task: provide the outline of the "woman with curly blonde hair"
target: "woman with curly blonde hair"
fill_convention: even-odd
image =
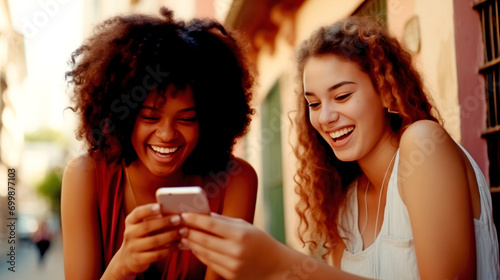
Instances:
[[[413,67],[410,54],[378,24],[371,19],[352,17],[315,31],[300,47],[298,54],[298,112],[295,120],[299,138],[295,151],[299,164],[295,179],[300,200],[296,208],[301,221],[299,231],[301,239],[314,251],[321,245],[325,250],[324,256],[334,268],[300,254],[278,243],[267,235],[244,222],[217,216],[209,218],[194,214],[183,215],[188,227],[183,233],[182,243],[192,248],[194,253],[205,263],[229,279],[475,279],[498,279],[500,275],[496,229],[493,223],[491,199],[485,178],[471,156],[453,140],[439,122],[439,115],[433,108],[424,90],[421,77]]]

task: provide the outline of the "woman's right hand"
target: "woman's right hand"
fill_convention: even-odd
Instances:
[[[179,215],[175,215],[161,216],[159,204],[154,203],[136,207],[125,219],[125,226],[123,242],[120,248],[111,261],[106,271],[111,270],[111,275],[120,278],[125,278],[128,276],[134,276],[147,270],[151,264],[162,259],[167,257],[172,252],[177,250],[180,237],[178,230],[181,220]]]
[[[268,234],[245,221],[212,213],[210,216],[196,213],[183,213],[182,217],[185,227],[178,230],[184,235],[180,243],[191,248],[194,255],[216,273],[226,279],[250,280],[257,279],[263,280],[302,279],[328,280],[333,279],[355,280],[368,279],[362,277],[346,273],[337,268],[332,267],[307,255],[296,251],[279,242]]]
[[[183,235],[181,243],[190,248],[195,256],[215,272],[226,279],[270,279],[275,274],[279,274],[281,269],[280,262],[287,253],[283,251],[283,246],[268,234],[249,223],[241,219],[233,218],[211,213],[211,216],[193,213],[183,213],[182,216],[184,222],[187,227],[180,230]]]

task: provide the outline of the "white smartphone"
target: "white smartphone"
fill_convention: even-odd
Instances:
[[[186,212],[195,212],[205,214],[210,214],[210,207],[206,196],[202,188],[198,186],[183,186],[181,187],[165,187],[159,188],[156,192],[156,197],[161,209],[162,213],[167,214],[172,214]]]

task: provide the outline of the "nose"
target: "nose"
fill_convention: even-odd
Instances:
[[[171,141],[177,137],[178,136],[178,132],[175,126],[172,122],[168,120],[163,120],[165,121],[160,122],[158,127],[157,127],[155,132],[156,136],[160,138],[162,141],[167,142]]]
[[[319,118],[319,123],[323,125],[326,125],[336,121],[339,119],[339,114],[334,105],[328,102],[322,104],[322,106]]]

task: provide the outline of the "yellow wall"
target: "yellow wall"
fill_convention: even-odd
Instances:
[[[454,139],[459,142],[460,140],[460,120],[458,98],[458,90],[454,31],[453,6],[453,0],[439,1],[439,5],[436,5],[436,1],[428,0],[417,0],[415,4],[415,13],[420,19],[422,39],[421,50],[417,57],[417,64],[424,77],[424,84],[428,87],[445,122],[445,127]]]
[[[436,106],[445,120],[445,127],[456,141],[460,141],[460,121],[458,99],[458,87],[456,70],[453,7],[453,1],[449,0],[439,1],[439,4],[431,0],[388,0],[388,23],[390,31],[401,41],[405,43],[404,36],[409,35],[414,38],[418,37],[420,42],[420,48],[415,54],[413,52],[415,65],[422,75],[424,80],[424,84],[434,100]],[[407,24],[413,17],[417,18],[419,25],[419,35],[409,30],[405,32],[405,28]]]

